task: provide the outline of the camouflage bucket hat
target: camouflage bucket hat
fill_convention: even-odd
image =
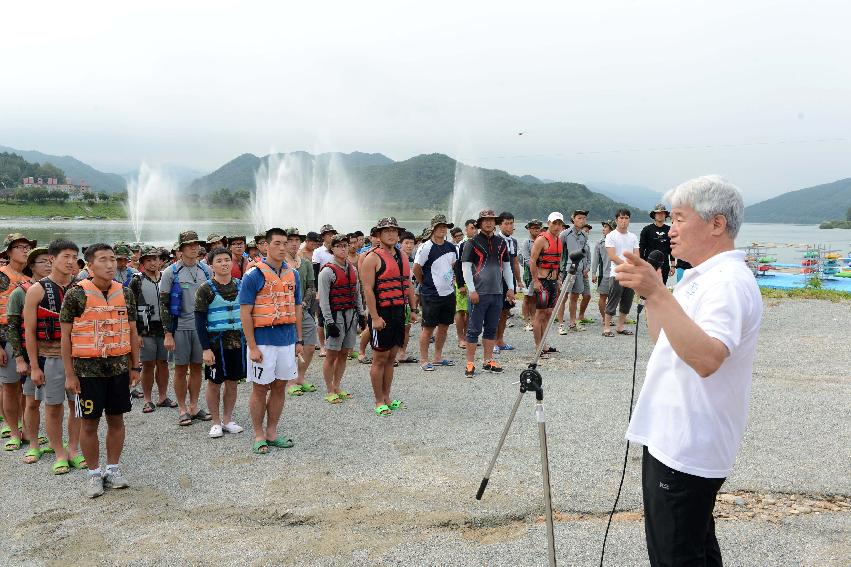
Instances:
[[[393,228],[397,229],[401,234],[405,229],[399,226],[397,220],[393,217],[384,217],[379,220],[375,226],[371,229],[371,234],[374,234],[386,228]]]
[[[304,242],[306,239],[306,235],[301,235],[298,228],[293,227],[289,227],[284,230],[288,239],[291,237],[298,237],[301,242]]]
[[[127,244],[119,243],[115,245],[114,244],[113,248],[116,258],[129,258],[133,255],[131,249]]]
[[[616,228],[616,224],[614,220],[610,219],[607,220],[603,221],[602,220],[601,225],[606,226],[608,226],[611,230],[615,230]]]
[[[484,209],[479,212],[478,218],[476,223],[476,227],[479,228],[482,220],[491,218],[495,220],[499,218],[495,211],[491,209]]]
[[[321,236],[323,236],[327,233],[332,233],[337,234],[337,232],[331,224],[326,224],[321,227],[321,228],[319,232]]]
[[[134,242],[129,245],[130,249],[134,252],[141,251],[143,244],[139,242]]]
[[[454,224],[448,221],[445,215],[441,214],[436,214],[431,220],[430,225],[432,229],[440,225],[445,225],[448,229],[452,229],[454,226]]]
[[[206,244],[205,241],[200,239],[198,235],[195,231],[184,231],[179,234],[177,245],[179,249],[188,244],[194,244],[196,243],[202,245]]]
[[[36,247],[29,252],[27,257],[27,261],[26,265],[29,266],[33,264],[38,256],[44,255],[48,255],[48,249],[44,247]]]
[[[256,249],[257,247],[255,240],[248,240],[250,241],[246,242],[246,249]]]
[[[37,245],[36,241],[32,241],[28,239],[21,233],[13,233],[6,236],[4,240],[3,251],[8,253],[8,252],[12,245],[18,242],[23,241],[28,243],[30,247],[34,247]]]
[[[226,237],[229,245],[234,242],[237,241],[243,241],[243,243],[247,243],[247,237],[244,235],[231,235]]]
[[[663,212],[666,214],[666,218],[670,216],[670,211],[668,211],[664,204],[660,203],[659,202],[649,214],[650,218],[655,220],[655,214],[658,212]]]
[[[331,246],[332,248],[338,244],[338,243],[345,242],[348,246],[349,240],[348,235],[338,234],[336,234],[332,237],[331,242]]]
[[[147,245],[142,248],[140,257],[140,261],[147,257],[159,257],[163,251],[159,248],[151,245]]]
[[[543,225],[542,221],[538,219],[533,219],[526,223],[525,228],[528,229],[535,227],[541,228]]]
[[[214,244],[220,242],[224,240],[227,240],[227,237],[222,235],[214,234],[208,234],[207,237],[206,244]]]
[[[266,237],[265,233],[261,234],[258,234],[254,236],[254,242],[257,243],[261,242],[261,241],[265,242],[267,240]]]

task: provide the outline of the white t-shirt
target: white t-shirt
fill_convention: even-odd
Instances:
[[[619,257],[623,261],[627,261],[623,252],[635,252],[639,247],[639,242],[638,238],[635,234],[630,232],[622,233],[617,230],[613,230],[605,237],[605,244],[606,248],[614,248],[615,255]]]
[[[688,271],[674,289],[674,296],[689,317],[708,334],[725,344],[730,354],[713,375],[703,379],[676,354],[662,330],[648,362],[645,380],[626,435],[627,439],[645,445],[654,457],[672,469],[706,478],[725,478],[730,474],[744,433],[749,406],[753,364],[763,307],[762,299],[754,277],[744,261],[744,251],[731,251],[718,254]]]
[[[430,238],[418,248],[415,255],[414,263],[420,265],[423,270],[424,280],[421,284],[420,292],[423,297],[436,296],[445,297],[454,293],[454,274],[453,267],[458,258],[456,245],[450,241],[446,241],[438,245]]]
[[[333,254],[323,245],[314,250],[312,257],[312,263],[316,264],[317,263],[322,267],[326,264],[333,261]]]

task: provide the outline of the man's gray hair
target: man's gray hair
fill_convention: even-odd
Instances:
[[[744,215],[744,205],[741,193],[737,187],[718,175],[707,175],[690,180],[683,183],[665,194],[664,201],[670,202],[672,208],[686,206],[694,209],[703,220],[708,222],[716,215],[721,215],[725,217],[727,225],[727,233],[735,239],[743,221]]]

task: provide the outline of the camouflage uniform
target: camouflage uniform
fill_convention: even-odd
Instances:
[[[6,340],[11,345],[14,357],[23,356],[28,362],[28,356],[26,351],[23,347],[23,310],[26,293],[23,288],[19,286],[10,296],[7,308],[8,325],[6,329]]]
[[[120,356],[97,358],[73,358],[72,361],[75,374],[79,377],[111,377],[129,372],[129,354]],[[60,314],[60,323],[73,323],[74,319],[82,315],[86,306],[86,298],[84,290],[78,286],[74,286],[66,292]],[[137,319],[137,310],[135,296],[129,288],[123,287],[124,298],[127,308],[128,324],[134,324]]]

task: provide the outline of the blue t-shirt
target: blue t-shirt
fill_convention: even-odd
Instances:
[[[266,327],[254,328],[255,341],[258,345],[285,346],[295,344],[297,337],[295,324],[283,324]],[[257,293],[265,286],[265,277],[259,269],[252,268],[244,275],[238,297],[239,305],[254,305]],[[300,279],[296,274],[295,281],[295,301],[296,305],[302,304],[302,295],[300,287]],[[280,270],[273,270],[280,276],[281,272],[288,267],[284,261]]]

